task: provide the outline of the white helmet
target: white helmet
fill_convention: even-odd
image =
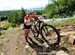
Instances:
[[[32,10],[28,10],[27,13],[30,14],[34,12]]]

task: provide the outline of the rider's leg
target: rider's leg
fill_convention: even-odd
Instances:
[[[25,37],[25,40],[24,45],[25,43],[25,48],[28,48],[29,47],[28,42],[28,38],[27,40],[28,35],[30,32],[30,30],[25,30],[25,35],[24,33]],[[27,42],[27,43],[26,44],[26,42]]]
[[[24,32],[25,40],[27,41],[28,34],[30,33],[31,25],[25,25],[24,23]]]
[[[28,33],[26,29],[24,33],[25,38],[26,42],[27,40]]]
[[[27,43],[27,39],[29,32],[30,34],[30,29],[26,29],[28,30],[25,30],[25,39]]]

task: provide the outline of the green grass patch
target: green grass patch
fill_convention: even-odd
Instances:
[[[75,18],[69,18],[69,19],[57,22],[57,21],[47,23],[58,27],[59,27],[67,25],[70,25],[75,24]]]
[[[0,38],[0,49],[1,47],[2,45],[3,47],[3,39]]]
[[[10,27],[11,27],[12,24],[8,22],[3,22],[2,24],[3,28],[8,29]]]

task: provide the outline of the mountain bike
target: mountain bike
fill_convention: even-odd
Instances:
[[[45,42],[50,46],[55,45],[59,45],[60,41],[60,37],[61,39],[60,34],[56,28],[52,25],[47,24],[42,21],[38,20],[40,19],[35,19],[35,21],[33,21],[32,28],[31,29],[35,39],[38,41],[40,41],[37,39],[43,40],[41,41]],[[40,35],[40,39],[39,37]]]

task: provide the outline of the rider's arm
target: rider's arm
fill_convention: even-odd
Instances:
[[[29,22],[28,17],[29,16],[25,16],[24,19],[24,24],[28,23]]]
[[[32,15],[31,21],[32,20],[36,20],[38,17],[38,15]]]
[[[44,19],[45,18],[41,15],[37,15],[33,14],[32,16],[32,20],[38,20],[43,21]]]
[[[24,24],[26,24],[26,15],[24,18]]]

